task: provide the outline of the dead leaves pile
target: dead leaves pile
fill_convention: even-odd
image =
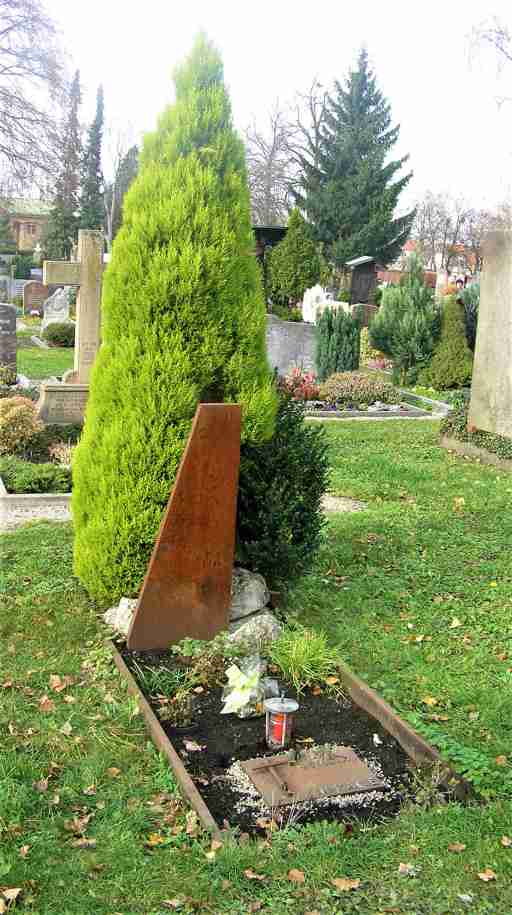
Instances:
[[[23,890],[20,888],[0,888],[0,915],[7,913],[15,902]]]

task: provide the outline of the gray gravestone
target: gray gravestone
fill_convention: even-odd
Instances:
[[[69,314],[70,309],[69,296],[69,286],[58,290],[45,301],[43,306],[44,314],[42,325],[43,332],[50,323],[70,323]]]
[[[16,378],[16,307],[10,304],[0,303],[0,369],[6,369],[14,374],[13,384]]]
[[[477,333],[469,415],[469,426],[477,429],[512,438],[512,232],[491,232],[484,245],[484,268],[482,274]]]

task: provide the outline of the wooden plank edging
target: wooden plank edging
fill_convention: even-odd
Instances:
[[[182,791],[206,829],[212,833],[218,840],[221,836],[220,830],[210,811],[193,782],[183,763],[128,668],[113,641],[110,644],[116,666],[127,683],[129,693],[136,698],[147,728],[156,746],[166,757],[170,763]]]

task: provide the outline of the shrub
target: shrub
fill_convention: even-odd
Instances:
[[[50,460],[52,456],[51,452],[54,447],[60,443],[69,446],[75,445],[78,441],[82,431],[82,426],[73,424],[59,425],[46,425],[38,432],[33,435],[27,443],[23,451],[25,459],[45,462]]]
[[[390,383],[384,382],[362,373],[351,373],[347,372],[334,374],[320,386],[320,398],[330,404],[342,407],[352,406],[357,407],[364,407],[377,401],[387,404],[396,404],[400,402],[401,398],[400,392]]]
[[[61,465],[70,466],[72,462],[72,458],[76,445],[74,445],[69,442],[59,442],[49,446],[49,453],[52,460]]]
[[[270,584],[282,584],[296,578],[310,567],[319,546],[324,520],[322,509],[322,497],[327,487],[328,463],[325,431],[320,424],[306,423],[302,405],[286,396],[281,395],[274,433],[270,441],[257,445],[246,443],[242,445],[239,489],[237,531],[237,558],[241,565],[264,575]]]
[[[240,402],[243,412],[243,441],[261,442],[272,436],[277,399],[266,357],[265,335],[266,321],[260,269],[255,256],[243,143],[233,128],[231,108],[224,82],[222,62],[216,50],[201,36],[188,60],[175,72],[176,100],[160,118],[156,132],[145,137],[140,169],[123,200],[123,219],[104,278],[102,306],[102,344],[93,367],[85,428],[74,458],[73,512],[75,529],[74,570],[91,595],[102,600],[115,600],[138,591],[199,402]]]
[[[502,436],[479,430],[472,432],[468,431],[468,421],[469,403],[464,397],[459,395],[455,401],[454,408],[443,420],[441,424],[441,435],[451,436],[463,442],[467,442],[508,460],[512,460],[512,441]]]
[[[0,474],[9,493],[66,493],[71,491],[71,469],[49,463],[35,464],[10,456],[0,458]]]
[[[38,401],[40,394],[39,388],[35,387],[24,387],[16,385],[7,385],[0,382],[0,399],[7,398],[11,398],[15,396],[20,396],[33,401]]]
[[[289,394],[294,400],[305,401],[318,399],[319,395],[319,390],[314,373],[310,372],[303,373],[300,368],[294,368],[290,374],[280,380],[280,385],[283,391]]]
[[[75,325],[70,322],[56,322],[48,325],[43,332],[43,339],[54,346],[63,347],[73,347],[75,343]]]
[[[441,336],[428,370],[428,378],[433,386],[439,389],[460,387],[469,382],[472,374],[472,354],[467,344],[465,328],[463,307],[454,296],[444,300]]]
[[[295,625],[284,630],[278,639],[271,644],[269,651],[269,656],[272,663],[278,666],[286,680],[292,684],[298,693],[302,692],[304,688],[320,683],[325,684],[339,666],[340,659],[337,651],[329,646],[325,633]]]
[[[360,340],[360,322],[340,308],[336,312],[328,307],[322,314],[316,325],[316,351],[315,355],[318,378],[322,381],[329,377],[332,373],[351,371],[359,368]]]
[[[473,353],[475,349],[480,297],[480,283],[476,282],[465,287],[460,294],[459,297],[462,302],[464,310],[464,318],[466,338],[469,348]]]
[[[14,266],[14,277],[17,279],[31,279],[31,270],[33,266],[33,258],[32,254],[23,254],[19,253],[13,258],[11,266]]]
[[[339,290],[337,300],[341,302],[348,303],[350,302],[351,293],[349,288],[342,286]]]
[[[374,317],[369,328],[369,339],[371,346],[381,351],[392,360],[401,381],[405,382],[412,368],[417,370],[429,363],[440,329],[440,317],[434,303],[434,292],[425,284],[423,270],[419,258],[414,254],[409,257],[407,268],[398,286],[389,286],[383,289],[379,311]]]
[[[289,217],[287,234],[271,251],[268,262],[268,287],[272,301],[278,304],[287,305],[290,301],[294,303],[301,302],[305,291],[319,282],[321,271],[321,261],[315,243],[312,239],[308,225],[298,209],[294,209]]]
[[[11,388],[15,385],[17,377],[16,371],[13,367],[6,365],[0,365],[0,384]]]
[[[30,400],[22,396],[0,399],[0,454],[21,452],[32,436],[43,427],[38,418],[35,404]]]
[[[367,366],[371,364],[386,363],[386,358],[382,352],[372,347],[369,340],[369,331],[368,327],[362,327],[360,333],[360,366]]]

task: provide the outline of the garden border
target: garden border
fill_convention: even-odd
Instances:
[[[71,498],[71,493],[8,493],[1,476],[0,477],[0,508],[7,510],[12,509],[21,509],[29,511],[32,508],[41,508],[47,503],[49,509],[58,506],[69,506]]]
[[[402,412],[386,410],[373,411],[353,410],[306,410],[304,415],[307,420],[311,418],[320,420],[327,419],[345,420],[358,419],[365,419],[370,421],[373,419],[403,419],[432,418],[432,413],[410,404],[404,404],[408,408]]]
[[[468,794],[468,787],[442,758],[438,751],[425,740],[408,724],[395,713],[391,706],[345,665],[341,665],[340,670],[342,680],[353,702],[378,721],[387,732],[395,738],[409,758],[418,766],[425,765],[441,765],[443,769],[442,784],[457,782],[461,796]],[[193,782],[177,752],[165,732],[123,659],[115,643],[109,640],[115,664],[122,677],[126,680],[129,694],[136,698],[147,729],[157,748],[166,756],[187,799],[207,830],[217,837],[221,837],[221,832],[210,811]]]
[[[458,456],[474,458],[479,460],[485,464],[494,466],[498,469],[508,472],[512,472],[512,459],[501,458],[500,456],[477,446],[469,442],[461,441],[453,437],[446,435],[442,435],[440,441],[441,446],[449,451],[454,451]]]

